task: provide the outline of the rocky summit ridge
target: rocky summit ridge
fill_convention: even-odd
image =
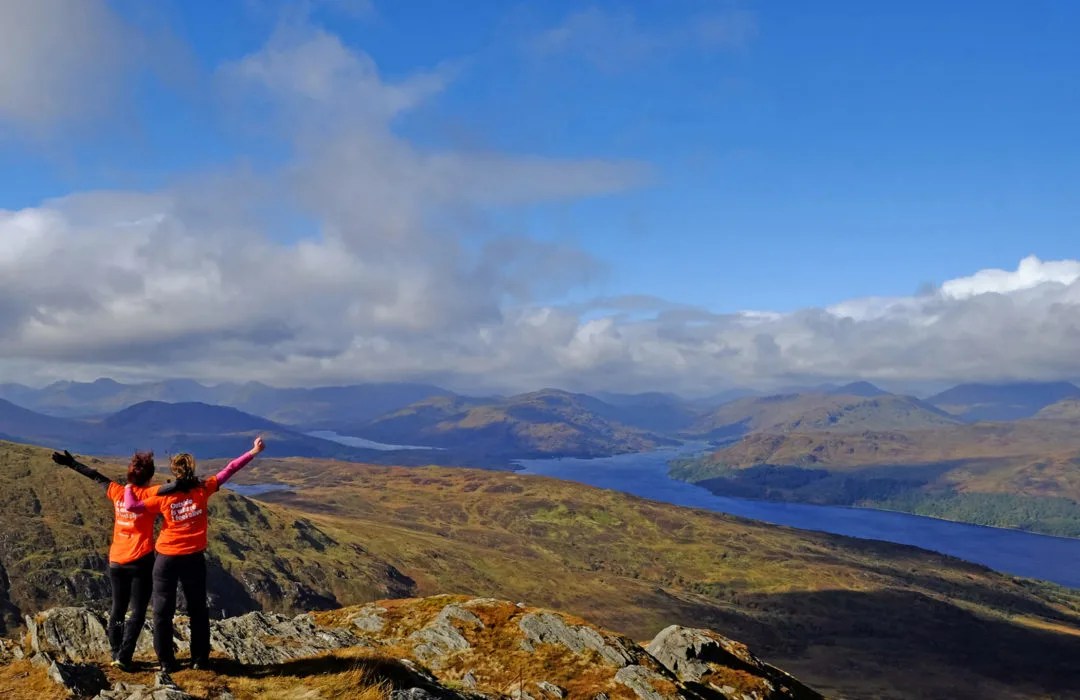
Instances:
[[[124,675],[107,666],[108,645],[102,616],[86,608],[55,608],[28,619],[25,638],[0,642],[0,690],[13,698],[81,697],[102,700],[241,700],[260,697],[328,698],[333,697],[397,700],[475,700],[488,699],[543,700],[571,698],[594,700],[817,700],[823,697],[783,671],[760,660],[745,646],[712,631],[670,626],[646,645],[562,613],[496,599],[457,595],[382,601],[364,606],[290,616],[260,611],[212,622],[213,671],[182,670],[173,676],[152,671],[149,629],[143,635],[136,660],[143,670]],[[52,682],[47,692],[18,693],[20,681],[28,687],[44,676]],[[186,651],[188,630],[181,619],[174,642],[181,654]]]

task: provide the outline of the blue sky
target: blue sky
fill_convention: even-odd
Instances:
[[[141,49],[120,60],[104,114],[84,117],[78,109],[46,126],[0,115],[0,209],[19,211],[74,193],[101,190],[154,193],[240,170],[256,180],[303,162],[300,145],[275,129],[281,106],[241,92],[221,75],[291,31],[320,32],[375,64],[383,85],[403,84],[418,75],[440,75],[441,87],[389,120],[391,133],[418,153],[462,153],[629,165],[646,174],[627,186],[600,187],[585,196],[522,197],[481,207],[477,223],[493,235],[510,234],[578,249],[596,259],[587,286],[562,287],[532,302],[584,301],[596,297],[647,295],[721,314],[753,309],[785,313],[869,297],[901,297],[988,269],[1012,270],[1028,255],[1051,261],[1077,258],[1080,167],[1080,98],[1075,77],[1080,67],[1080,4],[1063,2],[778,2],[679,0],[668,2],[461,2],[358,0],[203,2],[118,0],[102,5],[117,33],[140,37]],[[319,232],[321,217],[271,205],[267,236],[283,245]]]
[[[540,155],[637,159],[654,166],[652,184],[618,196],[518,213],[510,221],[541,237],[573,237],[610,267],[601,294],[646,293],[726,311],[761,308],[783,311],[861,296],[910,294],[924,283],[937,283],[987,267],[1011,267],[1028,253],[1050,260],[1070,256],[1080,224],[1080,139],[1074,138],[1080,107],[1074,79],[1080,64],[1080,4],[1058,2],[863,3],[553,2],[536,5],[484,2],[445,3],[407,1],[351,7],[316,3],[311,18],[371,55],[387,77],[459,62],[458,77],[443,95],[396,127],[435,147],[453,142]],[[167,25],[191,54],[178,90],[144,79],[136,90],[134,129],[123,120],[96,126],[91,138],[55,145],[49,159],[11,142],[1,151],[5,185],[0,205],[13,209],[76,189],[157,187],[178,175],[238,159],[274,157],[232,131],[207,88],[216,66],[255,51],[283,18],[284,9],[269,3],[172,2],[153,18],[141,16],[137,2],[117,4],[128,16],[151,26]],[[613,55],[608,66],[572,49],[534,56],[528,42],[579,12],[594,12],[617,27],[596,40],[595,50]],[[671,37],[717,9],[744,14],[753,27],[733,45],[699,46]],[[617,43],[652,35],[658,44],[637,54]]]

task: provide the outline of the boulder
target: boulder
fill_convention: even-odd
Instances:
[[[615,675],[615,681],[627,687],[641,700],[677,700],[685,696],[678,693],[676,685],[668,678],[648,668],[638,665],[630,665],[619,669]],[[664,688],[668,692],[662,692],[660,688]]]
[[[386,608],[375,605],[368,605],[349,617],[349,620],[353,626],[363,632],[372,633],[377,633],[382,631],[385,626],[385,621],[381,614],[388,612]]]
[[[723,697],[744,700],[821,700],[822,696],[783,671],[761,661],[744,645],[709,630],[670,626],[659,633],[647,647],[647,651],[681,681],[699,692],[705,688]]]
[[[390,696],[390,700],[479,700],[479,696],[469,695],[464,695],[457,692],[440,686],[434,687],[416,687],[391,691]]]
[[[440,700],[439,696],[434,695],[425,689],[419,688],[411,688],[404,690],[395,690],[390,693],[390,700]]]
[[[48,610],[36,617],[26,616],[26,622],[30,635],[31,648],[35,652],[51,652],[67,660],[79,662],[108,659],[111,653],[104,621],[95,613],[84,607],[66,607]]]
[[[94,700],[197,700],[179,688],[166,673],[158,673],[153,686],[118,683],[109,690],[102,691]],[[228,693],[217,696],[219,700],[224,697],[232,697]]]
[[[565,698],[565,691],[558,686],[546,681],[541,681],[536,684],[545,696],[548,697],[560,699]]]
[[[0,639],[0,666],[14,660],[21,660],[24,656],[21,646],[9,640],[4,639]]]
[[[483,622],[472,612],[457,604],[450,604],[442,609],[433,623],[413,633],[407,638],[414,643],[413,655],[423,663],[433,668],[440,668],[443,664],[446,656],[456,651],[462,651],[472,648],[457,626],[484,628]]]
[[[253,612],[239,617],[213,622],[211,626],[211,645],[213,649],[229,656],[240,663],[248,665],[273,665],[330,651],[357,646],[366,646],[371,644],[347,629],[321,627],[315,624],[311,615],[300,615],[293,618],[271,613]]]

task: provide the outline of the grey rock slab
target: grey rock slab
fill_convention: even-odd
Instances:
[[[443,608],[436,620],[436,623],[441,623],[452,624],[454,620],[476,627],[484,628],[484,624],[476,614],[457,604],[451,604]]]
[[[386,623],[381,614],[388,612],[386,608],[378,606],[366,606],[349,618],[349,622],[355,627],[363,632],[376,633],[381,632],[384,628]]]
[[[365,645],[365,641],[347,629],[322,627],[315,624],[312,615],[300,615],[292,618],[274,613],[253,612],[245,615],[216,622],[211,625],[211,645],[214,650],[227,655],[240,663],[248,665],[273,665],[334,650]]]
[[[607,638],[592,627],[568,625],[561,616],[553,613],[532,613],[522,617],[518,624],[529,642],[561,645],[580,655],[586,649],[593,649],[609,664],[618,667],[634,664],[639,656],[623,640],[615,638]]]
[[[661,631],[647,647],[647,651],[682,682],[699,684],[708,673],[718,668],[732,668],[760,677],[763,689],[745,693],[729,686],[718,687],[710,683],[712,688],[724,696],[741,700],[768,700],[784,698],[812,700],[823,697],[785,672],[760,660],[744,645],[710,630],[671,626]]]
[[[679,695],[665,695],[656,690],[653,684],[654,681],[671,681],[648,668],[638,665],[631,665],[619,669],[615,675],[615,681],[625,686],[634,692],[636,696],[642,700],[674,700],[680,697]]]
[[[75,662],[97,660],[110,657],[110,648],[104,622],[97,614],[84,607],[67,607],[48,610],[36,618],[26,617],[30,632],[32,649],[36,652],[52,652],[65,659]]]
[[[545,695],[551,697],[560,699],[565,698],[565,693],[563,689],[547,681],[541,681],[536,684]]]
[[[439,697],[422,688],[412,688],[410,689],[392,691],[390,695],[391,700],[440,700]]]
[[[413,654],[423,663],[434,668],[440,668],[446,656],[454,652],[470,649],[470,643],[462,634],[457,625],[476,627],[484,627],[483,622],[473,613],[457,604],[450,604],[443,608],[431,624],[409,635],[408,639],[414,643]]]

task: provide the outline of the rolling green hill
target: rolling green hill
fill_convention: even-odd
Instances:
[[[1060,588],[998,574],[981,567],[913,548],[775,527],[709,512],[681,508],[567,482],[510,473],[461,469],[380,467],[329,461],[267,458],[240,473],[242,482],[292,484],[296,490],[265,495],[266,504],[224,494],[214,506],[212,533],[214,610],[238,611],[260,606],[288,610],[356,603],[396,596],[456,593],[518,600],[575,613],[644,641],[669,624],[716,628],[755,647],[762,655],[834,697],[973,698],[1035,698],[1068,691],[1080,682],[1080,596]],[[104,602],[108,585],[102,574],[109,510],[82,476],[58,473],[43,449],[0,443],[0,478],[13,485],[0,502],[4,538],[0,552],[10,625],[18,614],[68,602]]]
[[[72,471],[53,464],[47,449],[0,442],[0,565],[0,632],[22,622],[18,614],[51,606],[100,601],[108,597],[109,583],[105,570],[112,520],[111,504],[100,487]],[[358,548],[347,535],[320,528],[297,512],[265,505],[226,492],[212,501],[213,536],[210,549],[211,602],[213,609],[233,614],[264,608],[293,611],[369,600],[376,595],[405,595],[415,589],[412,581],[381,559]],[[103,473],[122,474],[122,466],[88,459]]]
[[[738,399],[722,406],[701,419],[686,431],[686,435],[711,439],[726,439],[753,433],[782,433],[826,430],[852,432],[871,430],[895,430],[948,427],[958,424],[958,420],[917,399],[893,395],[865,396],[816,393],[798,393]]]
[[[834,698],[1033,698],[1072,692],[1080,667],[1069,655],[1080,648],[1080,599],[1075,592],[1000,575],[981,567],[913,548],[781,528],[705,511],[681,508],[573,483],[510,473],[430,468],[412,470],[301,460],[264,460],[244,478],[250,481],[292,483],[297,490],[266,495],[268,499],[306,513],[319,525],[362,532],[366,548],[414,578],[421,594],[450,591],[520,600],[577,614],[643,640],[671,622],[717,628],[759,650],[764,657]]]
[[[869,431],[858,433],[817,432],[751,435],[700,458],[673,463],[671,476],[705,486],[716,494],[822,504],[882,507],[982,524],[1016,528],[1057,535],[1080,537],[1080,434],[1075,423],[1047,418],[1003,423],[976,423],[935,430]]]
[[[663,446],[677,444],[675,440],[615,421],[620,409],[590,397],[552,390],[545,390],[494,402],[456,397],[436,397],[417,403],[365,424],[348,429],[351,434],[384,443],[430,445],[479,456],[517,458],[567,456],[592,457],[651,450]]]

